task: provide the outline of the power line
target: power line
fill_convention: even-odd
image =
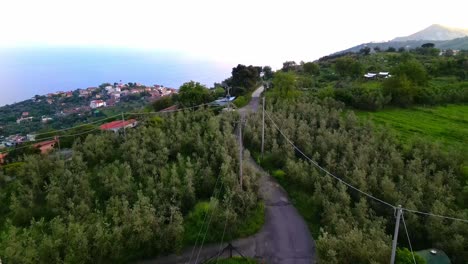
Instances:
[[[266,110],[265,113],[275,127],[281,134],[284,137],[288,143],[292,145],[294,149],[295,149],[303,156],[318,168],[324,172],[328,175],[334,178],[347,186],[360,193],[374,200],[379,202],[392,208],[396,208],[393,205],[380,199],[373,196],[348,183],[342,179],[336,176],[321,166],[316,162],[310,158],[291,141],[281,130],[276,124]]]
[[[127,112],[123,114],[126,115],[148,115],[161,114],[177,112],[194,109],[204,106],[210,105],[210,103],[204,103],[199,105],[188,107],[171,110],[163,111],[164,109],[160,111],[156,112],[155,111],[147,112]]]
[[[61,132],[69,130],[74,129],[88,125],[94,124],[97,123],[110,119],[120,116],[120,114],[119,114],[112,116],[101,119],[91,122],[83,124],[68,128],[56,130],[50,132],[46,132],[42,133],[34,134],[36,136],[48,134]]]
[[[199,263],[198,262],[199,257],[206,238],[206,236],[208,232],[213,216],[217,206],[211,211],[211,214],[207,225],[206,230],[203,237],[202,242],[195,261],[195,264]],[[224,183],[225,182],[221,181],[221,186],[216,195],[216,200],[218,200],[219,195],[221,192],[222,186],[223,188]],[[221,174],[218,176],[219,177]]]
[[[222,245],[224,241],[225,232],[226,232],[229,214],[227,213],[226,215],[224,227],[222,235],[221,241],[218,252],[222,252]],[[230,198],[228,204],[227,208],[229,209],[231,205],[232,198]],[[217,255],[216,264],[217,264],[219,259],[220,254]]]
[[[110,119],[121,116],[123,114],[122,113],[120,114],[119,114],[108,117],[91,122],[68,128],[47,132],[36,134],[34,134],[36,137],[40,135],[53,134],[57,134],[55,133],[66,131],[93,124],[97,123]],[[123,113],[125,115],[136,115],[141,114],[139,115],[148,114],[160,114],[176,112],[187,110],[200,107],[209,104],[206,103],[195,106],[162,112],[149,112],[133,113],[131,112]],[[50,140],[55,138],[56,137],[61,138],[66,137],[79,136],[99,129],[100,128],[95,128],[85,132],[69,135],[56,135],[40,139],[42,141]],[[32,145],[26,145],[21,147],[17,147],[12,149],[5,150],[1,152],[0,153],[7,153],[12,152],[16,150],[27,148],[31,146]]]
[[[407,237],[408,241],[412,256],[414,263],[415,264],[417,264],[415,258],[412,247],[411,242],[407,228],[405,221],[404,215],[403,213],[401,214],[404,227]]]
[[[7,153],[12,152],[16,150],[27,148],[35,145],[36,144],[46,141],[54,139],[58,139],[68,137],[73,137],[80,136],[85,134],[90,133],[94,131],[99,130],[99,128],[94,128],[92,129],[84,132],[68,135],[53,136],[41,139],[41,141],[39,141],[36,143],[26,145],[19,147],[13,148],[0,152],[1,153]]]
[[[197,235],[194,246],[193,246],[190,258],[188,262],[188,264],[190,264],[193,257],[194,252],[198,242],[198,238],[199,238],[203,229],[203,227],[205,224],[208,214],[209,213],[205,214],[204,219]],[[217,186],[220,178],[220,174],[219,174],[215,183],[211,197],[213,197],[215,193],[216,189]]]
[[[452,217],[441,215],[435,214],[428,212],[423,212],[415,210],[404,208],[402,208],[403,210],[411,213],[423,215],[437,217],[450,220],[459,221],[463,222],[468,223],[468,220],[466,219]]]
[[[346,182],[340,178],[336,176],[321,166],[316,162],[310,158],[291,141],[281,130],[268,113],[265,110],[265,113],[275,127],[287,141],[290,144],[303,156],[313,164],[328,175],[336,179],[347,186],[359,192],[364,195],[381,203],[396,209],[396,207],[387,202],[373,196],[361,190]],[[468,220],[464,219],[435,214],[427,212],[423,212],[402,207],[401,209],[412,213],[424,215],[437,217],[446,219],[468,223]]]

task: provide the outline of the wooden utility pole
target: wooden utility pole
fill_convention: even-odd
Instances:
[[[239,165],[240,163],[239,171],[240,185],[242,191],[243,183],[243,151],[242,132],[242,128],[244,116],[241,113],[241,119],[239,123],[239,158],[240,160]]]
[[[261,151],[261,157],[263,161],[264,155],[264,146],[265,128],[265,98],[263,95],[262,102],[262,134]]]
[[[395,228],[393,240],[392,247],[391,259],[390,264],[394,264],[395,260],[396,250],[398,237],[400,220],[402,212],[402,208],[400,204],[397,209],[396,223]]]

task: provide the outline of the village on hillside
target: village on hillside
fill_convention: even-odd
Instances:
[[[40,142],[36,138],[37,130],[60,120],[75,119],[81,117],[95,116],[107,109],[111,110],[129,102],[143,100],[143,102],[153,102],[163,97],[177,93],[176,89],[158,85],[148,86],[137,83],[130,83],[124,84],[122,82],[113,84],[107,83],[103,84],[98,87],[91,87],[83,89],[77,89],[73,91],[60,91],[41,96],[37,95],[31,99],[17,104],[25,104],[17,107],[21,111],[12,111],[9,120],[0,120],[0,152],[28,143],[39,149],[41,153],[46,153],[55,146],[59,139],[56,139]],[[118,121],[111,122],[100,126],[100,130],[109,130],[115,132],[124,127],[133,127],[137,124],[135,120],[128,120],[124,122]],[[13,127],[18,131],[28,131],[28,133],[18,133],[6,134],[7,127]],[[7,154],[0,154],[0,164],[2,164]],[[46,112],[50,112],[47,114],[36,115],[32,112],[36,109],[35,113]],[[35,109],[30,111],[27,109]]]

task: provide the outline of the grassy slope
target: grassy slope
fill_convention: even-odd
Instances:
[[[448,106],[428,107],[416,107],[409,109],[391,109],[373,112],[356,111],[357,115],[363,119],[370,118],[373,122],[393,128],[397,135],[403,143],[408,141],[415,137],[419,137],[434,142],[439,142],[444,150],[457,150],[464,154],[465,161],[462,165],[462,173],[468,178],[468,105],[446,105]]]
[[[468,151],[468,105],[449,105],[447,106],[440,106],[432,108],[421,107],[417,107],[409,109],[391,109],[374,112],[366,112],[360,111],[355,113],[362,118],[369,118],[378,124],[384,124],[396,130],[398,136],[404,141],[408,140],[413,137],[422,137],[434,142],[440,142],[446,148],[454,148],[459,149],[467,153]]]

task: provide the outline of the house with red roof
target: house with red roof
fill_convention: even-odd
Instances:
[[[171,106],[166,108],[159,111],[160,112],[172,112],[178,110],[178,106],[177,105],[173,105]]]
[[[137,126],[138,123],[137,120],[133,119],[128,119],[130,120],[117,120],[112,122],[106,123],[100,126],[100,129],[104,131],[112,131],[116,133],[121,129],[133,128],[133,127]]]
[[[58,142],[58,139],[54,139],[54,140],[45,141],[37,143],[33,145],[34,147],[40,149],[41,153],[42,154],[46,154],[53,150],[55,146]]]
[[[90,103],[90,107],[93,109],[97,108],[104,107],[106,106],[106,102],[102,100],[92,100]]]
[[[7,153],[0,153],[0,164],[3,164],[5,161],[5,157],[9,154]]]

